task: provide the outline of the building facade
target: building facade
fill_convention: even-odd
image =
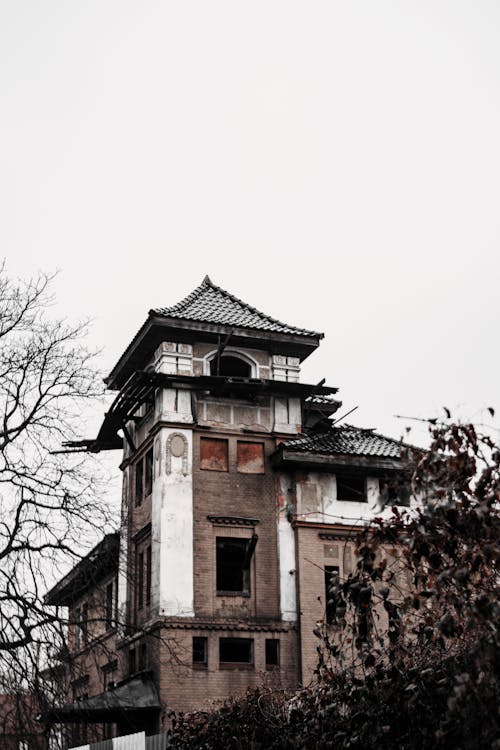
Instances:
[[[169,712],[204,708],[228,696],[244,693],[247,687],[263,683],[292,689],[311,680],[316,662],[315,624],[329,621],[327,587],[333,576],[348,577],[356,565],[353,532],[380,511],[390,478],[400,470],[400,443],[371,431],[334,423],[339,405],[336,388],[300,382],[300,365],[319,345],[323,334],[286,325],[256,310],[206,279],[197,289],[173,307],[153,310],[105,381],[118,395],[105,417],[97,438],[70,446],[77,449],[122,451],[123,490],[120,530],[108,536],[47,594],[47,604],[69,607],[68,647],[74,671],[68,674],[68,703],[53,710],[49,719],[72,727],[72,745],[134,731],[161,732],[169,725]],[[404,501],[394,495],[392,504]]]

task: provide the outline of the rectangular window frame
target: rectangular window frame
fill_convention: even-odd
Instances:
[[[112,579],[106,586],[105,591],[105,625],[106,631],[112,630],[115,625],[114,620],[114,610],[115,588],[115,583]]]
[[[245,638],[225,637],[223,638],[219,638],[219,667],[221,670],[228,669],[241,669],[250,670],[254,669],[254,638]],[[229,647],[244,644],[248,647],[248,660],[223,660],[222,655],[223,647]],[[225,656],[228,655],[226,650]]]
[[[275,638],[276,639],[265,639],[265,657],[266,671],[274,671],[280,669],[280,640]]]
[[[136,575],[135,579],[136,583],[136,609],[138,613],[143,609],[144,603],[144,550],[136,550]]]
[[[352,502],[367,503],[368,499],[367,494],[367,477],[365,474],[359,475],[354,472],[350,473],[346,472],[340,472],[336,474],[337,496],[337,501],[342,502]],[[358,495],[359,491],[355,484],[361,480],[363,484],[362,497]],[[344,487],[347,489],[339,491],[339,487]],[[342,496],[341,492],[345,492],[345,496]],[[349,488],[349,482],[353,485]]]
[[[134,481],[135,503],[136,507],[140,506],[144,500],[151,496],[153,488],[154,470],[154,458],[153,447],[150,447],[136,462],[134,466]]]
[[[251,597],[251,562],[258,537],[254,532],[253,537],[216,536],[215,542],[216,552],[216,569],[215,573],[216,581],[216,592],[217,596],[228,596]],[[221,561],[223,545],[230,547],[240,548],[241,566],[241,588],[233,588],[223,585],[223,577],[226,573],[225,569],[229,569],[234,572],[234,563]]]
[[[204,636],[193,636],[192,641],[192,665],[194,669],[208,669],[208,638]],[[201,655],[201,659],[197,657]]]

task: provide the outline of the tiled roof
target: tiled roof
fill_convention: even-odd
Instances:
[[[318,337],[322,338],[324,334],[287,325],[257,310],[223,289],[213,284],[207,275],[201,284],[191,293],[180,302],[168,308],[158,308],[151,311],[152,314],[189,320],[288,334]]]
[[[399,458],[403,446],[402,442],[376,433],[372,430],[359,428],[347,425],[332,428],[329,432],[321,434],[305,436],[282,444],[287,450],[302,452],[325,454],[343,454],[365,456],[374,456],[388,458]]]

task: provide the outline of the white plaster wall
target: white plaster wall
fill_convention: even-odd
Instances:
[[[162,428],[155,438],[155,472],[152,499],[152,606],[158,613],[170,616],[187,617],[194,616],[193,543],[192,429]],[[180,457],[169,455],[169,437],[173,434],[182,435],[185,442],[185,455]]]
[[[160,421],[165,421],[189,423],[193,423],[191,397],[191,391],[187,389],[169,388],[162,388],[157,391],[155,402],[155,420]]]
[[[301,410],[300,399],[296,398],[280,398],[276,397],[274,400],[274,431],[292,434],[296,434],[301,428]]]
[[[379,483],[376,477],[367,477],[367,502],[343,501],[337,499],[337,489],[336,478],[334,474],[314,472],[309,472],[306,481],[297,483],[297,513],[304,520],[329,523],[344,522],[364,522],[369,521],[379,513]]]
[[[296,586],[296,565],[295,542],[295,533],[287,517],[286,501],[292,497],[291,491],[292,481],[287,475],[280,474],[277,480],[281,486],[280,496],[285,500],[285,506],[278,508],[278,548],[280,591],[280,609],[282,621],[297,621]]]

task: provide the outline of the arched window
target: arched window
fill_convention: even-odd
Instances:
[[[237,377],[250,378],[252,375],[252,369],[250,363],[237,356],[223,354],[220,358],[219,372],[217,372],[217,367],[218,359],[216,354],[210,361],[210,375],[216,375],[230,377]]]

